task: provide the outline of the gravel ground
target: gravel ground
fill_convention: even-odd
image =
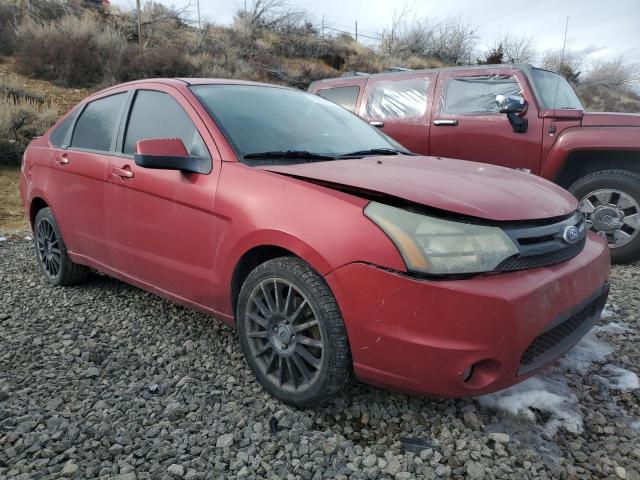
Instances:
[[[31,243],[21,234],[0,241],[0,478],[111,478],[126,479],[167,478],[400,479],[423,478],[640,478],[640,392],[634,372],[639,366],[640,285],[637,265],[613,269],[611,300],[604,329],[584,342],[569,358],[543,375],[503,393],[478,400],[419,399],[359,384],[328,406],[302,412],[283,405],[266,394],[256,382],[242,359],[233,330],[221,323],[99,274],[86,284],[71,288],[51,288],[38,274]]]

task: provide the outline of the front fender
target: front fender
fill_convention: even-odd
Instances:
[[[640,150],[640,129],[633,127],[572,127],[565,130],[558,136],[542,166],[541,176],[548,179],[556,179],[569,155],[575,152],[582,151],[611,150]]]

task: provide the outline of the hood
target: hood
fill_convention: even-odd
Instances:
[[[573,212],[577,207],[577,200],[568,192],[552,183],[534,175],[502,167],[468,161],[422,156],[381,156],[358,159],[341,160],[289,165],[261,166],[257,168],[300,178],[332,183],[390,195],[427,206],[455,213],[496,221],[533,220],[561,216]]]
[[[583,126],[636,126],[640,127],[640,114],[612,113],[605,113],[585,112],[583,116],[582,123]]]

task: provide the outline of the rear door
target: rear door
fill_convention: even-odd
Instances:
[[[429,143],[429,155],[470,160],[529,170],[535,173],[539,172],[541,153],[542,131],[542,121],[538,116],[537,108],[526,79],[517,69],[493,70],[444,71],[439,74],[435,91],[431,131]],[[524,96],[527,102],[527,110],[520,116],[528,121],[528,127],[526,133],[514,133],[506,114],[499,113],[495,97],[499,94]]]
[[[183,95],[172,87],[160,84],[148,84],[135,92],[117,149],[120,156],[112,157],[107,198],[110,213],[108,221],[109,234],[114,246],[114,268],[121,272],[150,287],[202,305],[210,306],[213,298],[215,227],[213,212],[215,192],[221,164],[217,151],[203,122]],[[158,170],[139,167],[135,164],[133,153],[137,141],[156,138],[180,138],[192,156],[206,157],[210,162],[212,171],[208,174],[183,173],[175,170]]]
[[[122,91],[104,96],[88,103],[76,113],[72,113],[60,126],[60,132],[53,131],[50,140],[54,145],[51,161],[51,170],[48,181],[51,186],[48,190],[54,190],[60,194],[59,200],[55,203],[55,213],[59,220],[68,249],[73,254],[87,257],[102,264],[108,264],[110,260],[109,240],[106,231],[106,182],[109,178],[108,166],[114,148],[119,120],[125,106],[127,93]],[[64,123],[67,121],[72,122],[68,129]]]
[[[360,106],[359,115],[380,128],[385,133],[413,152],[426,155],[428,149],[429,123],[429,98],[434,87],[435,75],[422,72],[417,74],[411,74],[403,73],[402,76],[391,74],[370,77]]]

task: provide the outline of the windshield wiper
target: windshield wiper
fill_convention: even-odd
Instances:
[[[407,155],[414,155],[412,153],[390,148],[373,148],[371,149],[361,150],[340,155],[336,158],[344,158],[361,156],[376,155],[396,155],[400,154]]]
[[[281,158],[302,159],[314,161],[330,160],[334,160],[336,157],[328,155],[311,152],[303,150],[287,150],[285,151],[276,151],[256,152],[243,155],[244,159],[279,159]]]

